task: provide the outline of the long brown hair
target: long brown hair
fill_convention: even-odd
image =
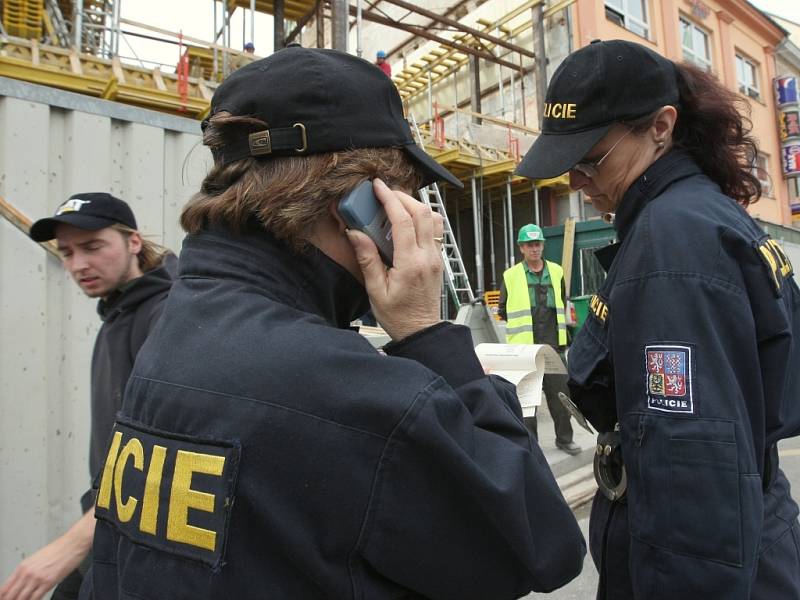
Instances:
[[[690,153],[706,175],[719,185],[723,193],[729,196],[745,207],[758,200],[762,192],[761,184],[754,171],[758,148],[752,133],[752,122],[749,117],[751,107],[746,100],[720,83],[712,74],[689,64],[677,64],[677,71],[680,96],[677,121],[673,133],[674,146]]]
[[[677,76],[680,98],[676,107],[678,114],[672,137],[673,146],[689,153],[707,176],[720,186],[722,192],[745,207],[759,200],[762,190],[760,180],[754,172],[757,168],[755,162],[758,151],[757,143],[751,133],[750,106],[744,98],[720,84],[713,75],[695,66],[684,63],[676,65]],[[643,117],[626,122],[639,134],[645,131],[652,125],[659,110]]]
[[[169,249],[156,243],[146,239],[140,232],[119,223],[116,223],[110,226],[127,238],[133,233],[140,233],[142,240],[142,246],[140,251],[137,256],[137,260],[141,271],[145,273],[160,266],[163,261],[165,255],[169,253]]]
[[[253,217],[277,237],[296,249],[303,248],[316,224],[327,215],[330,201],[342,197],[363,180],[379,177],[391,187],[411,191],[420,187],[421,178],[403,150],[396,148],[363,148],[315,155],[274,157],[264,160],[246,158],[224,165],[217,160],[202,183],[201,190],[190,199],[181,214],[181,226],[189,233],[196,233],[210,225],[219,223],[240,231]],[[203,144],[210,147],[214,153],[228,142],[265,128],[266,124],[258,119],[221,112],[211,117],[204,131]]]

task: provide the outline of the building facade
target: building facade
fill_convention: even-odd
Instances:
[[[729,88],[740,94],[750,104],[753,133],[760,145],[754,166],[762,182],[763,197],[749,209],[752,214],[766,221],[783,225],[792,225],[792,218],[788,185],[783,173],[776,101],[772,84],[776,77],[776,53],[786,36],[786,31],[773,20],[744,0],[604,0],[577,0],[573,7],[575,43],[578,48],[596,39],[624,39],[644,44],[675,62],[687,61],[710,71]]]
[[[795,228],[800,228],[800,46],[800,24],[777,17],[771,17],[788,32],[788,36],[779,45],[776,52],[776,69],[777,77],[774,84],[778,106],[778,127],[781,144],[781,163],[792,214],[792,223]]]

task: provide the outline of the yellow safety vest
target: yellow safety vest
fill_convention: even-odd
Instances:
[[[514,344],[535,344],[534,338],[530,296],[526,271],[522,261],[504,272],[504,279],[506,291],[506,305],[507,327],[506,331],[507,343]],[[545,261],[554,291],[554,296],[558,329],[558,342],[562,347],[567,344],[566,318],[564,300],[561,292],[562,288],[563,270],[559,264],[549,261]]]

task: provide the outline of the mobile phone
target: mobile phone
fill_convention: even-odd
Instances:
[[[372,180],[365,180],[339,201],[338,212],[348,227],[363,232],[374,242],[384,263],[391,268],[393,262],[393,247],[391,223],[382,205],[374,195]]]

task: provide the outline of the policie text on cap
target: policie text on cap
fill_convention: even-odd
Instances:
[[[672,62],[640,44],[619,40],[595,41],[569,55],[556,70],[548,87],[542,117],[542,132],[517,168],[515,173],[533,179],[542,179],[556,177],[568,171],[586,155],[605,135],[615,123],[644,116],[663,106],[677,103],[679,96],[676,71]]]

